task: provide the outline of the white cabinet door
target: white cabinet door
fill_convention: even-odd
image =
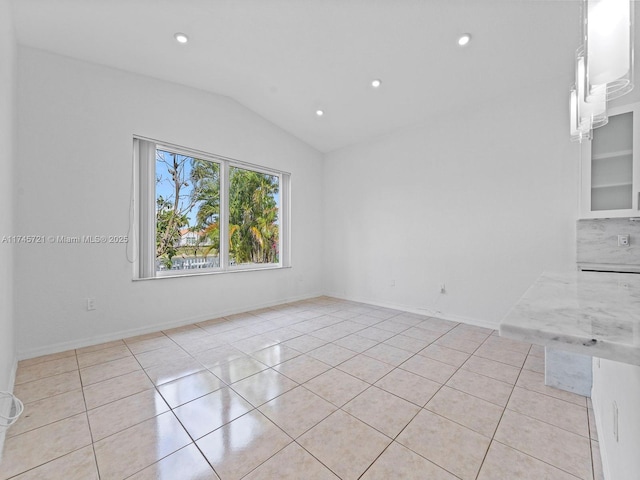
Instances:
[[[593,130],[593,140],[583,143],[581,154],[581,218],[640,217],[639,205],[640,187],[640,104],[633,104],[609,110],[609,124]]]

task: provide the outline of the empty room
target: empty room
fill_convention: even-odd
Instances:
[[[640,479],[640,97],[640,69],[640,5],[627,0],[0,0],[0,480],[233,480],[237,479],[636,480]]]

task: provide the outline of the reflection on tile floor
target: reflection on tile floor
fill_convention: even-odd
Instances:
[[[0,480],[242,479],[433,479],[437,480],[566,479],[598,480],[602,478],[597,437],[588,399],[544,386],[541,348],[499,337],[491,330],[368,305],[323,297],[211,320],[197,324],[19,362],[14,393],[25,402],[24,415],[8,430]]]

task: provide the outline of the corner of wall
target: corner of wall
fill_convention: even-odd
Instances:
[[[13,199],[14,169],[17,146],[17,49],[12,17],[10,0],[0,0],[0,56],[3,60],[0,64],[0,146],[0,168],[4,174],[0,178],[0,208],[3,212],[0,216],[0,236],[11,236],[14,231],[14,203]],[[13,278],[14,247],[9,243],[2,243],[0,247],[0,263],[3,267],[0,271],[0,389],[12,392],[17,368]],[[6,429],[0,427],[0,460],[1,462]]]

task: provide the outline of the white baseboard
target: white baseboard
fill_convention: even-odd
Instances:
[[[248,305],[244,305],[240,308],[211,312],[205,315],[182,318],[159,324],[155,324],[148,326],[111,332],[107,334],[95,336],[33,348],[18,351],[18,358],[22,360],[36,357],[99,344],[131,337],[206,321],[211,319],[284,304],[318,297],[323,295],[320,293],[314,293],[301,296],[282,299],[277,301]]]
[[[417,307],[408,305],[385,302],[380,302],[375,300],[363,298],[342,295],[334,293],[326,293],[325,295],[330,297],[372,305],[387,308],[404,311],[410,313],[432,317],[464,324],[496,330],[499,328],[499,323],[491,322],[485,320],[472,317],[467,317],[431,309]]]
[[[214,318],[241,313],[262,308],[266,308],[287,303],[325,296],[408,312],[490,329],[497,329],[500,325],[481,319],[463,316],[407,305],[382,302],[370,299],[345,296],[333,293],[314,293],[301,296],[282,299],[276,301],[257,304],[244,305],[240,308],[211,312],[204,315],[182,318],[159,324],[117,331],[102,335],[95,336],[33,348],[18,351],[18,359],[21,360],[99,344],[154,332],[170,329],[201,322]]]

